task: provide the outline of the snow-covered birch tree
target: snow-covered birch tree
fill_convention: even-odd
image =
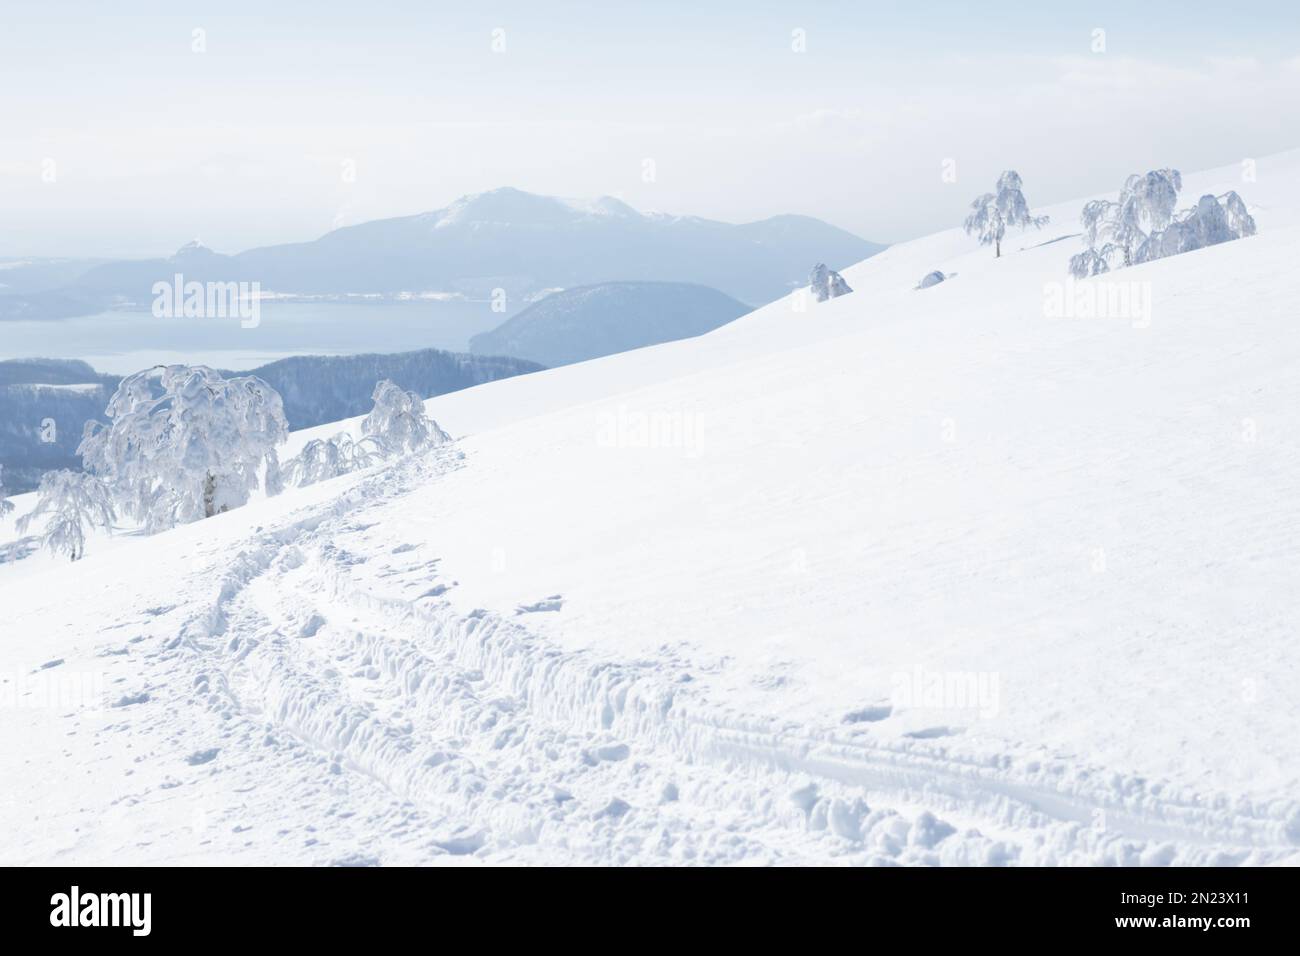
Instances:
[[[41,538],[43,545],[57,554],[67,554],[73,562],[84,556],[86,531],[98,525],[111,531],[115,516],[109,490],[102,481],[89,473],[60,470],[43,474],[38,489],[38,503],[34,509],[18,520],[17,527],[19,533],[25,534],[35,519],[45,517]]]
[[[1006,170],[997,179],[996,193],[986,193],[976,198],[971,204],[971,211],[963,225],[967,233],[976,236],[981,245],[995,245],[995,257],[1000,257],[1000,247],[1008,228],[1040,228],[1050,220],[1047,216],[1032,216],[1023,193],[1023,180],[1015,170]]]
[[[263,482],[269,495],[280,492],[282,484],[276,447],[287,439],[287,426],[279,394],[255,375],[225,379],[208,366],[158,366],[124,378],[105,410],[110,423],[88,422],[78,451],[87,469],[105,479],[125,511],[152,531],[211,516],[246,503],[250,492]]]

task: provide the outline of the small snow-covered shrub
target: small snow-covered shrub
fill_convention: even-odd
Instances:
[[[287,439],[287,426],[279,394],[260,378],[248,376],[225,379],[207,366],[171,365],[152,368],[124,378],[105,410],[110,423],[88,422],[78,451],[87,469],[104,480],[124,511],[152,532],[209,516],[246,503],[250,492],[258,487],[263,473],[267,493],[276,494],[282,489],[276,447]]]
[[[1072,276],[1081,279],[1103,274],[1110,271],[1117,261],[1119,266],[1123,265],[1121,251],[1113,244],[1108,243],[1096,249],[1087,249],[1071,257],[1069,269]]]
[[[42,536],[43,545],[56,553],[67,554],[73,562],[84,555],[86,529],[100,525],[111,530],[115,515],[109,490],[102,481],[89,473],[60,470],[46,473],[41,479],[38,490],[38,502],[35,509],[22,517],[17,524],[18,531],[25,534],[35,518],[48,515]]]
[[[451,438],[426,412],[423,401],[416,392],[404,390],[389,380],[381,380],[376,385],[373,393],[374,407],[361,424],[364,436],[378,440],[387,453],[398,454],[408,451],[416,451],[450,442]]]
[[[927,274],[918,284],[915,288],[919,290],[929,288],[945,281],[948,277],[942,271],[936,270]]]
[[[345,431],[326,439],[316,439],[308,442],[297,456],[286,462],[283,470],[286,480],[295,485],[304,486],[366,468],[383,460],[386,456],[386,449],[379,439],[370,436],[355,442]]]
[[[853,290],[838,272],[831,270],[823,263],[816,263],[810,275],[810,288],[815,301],[820,302],[852,292]]]

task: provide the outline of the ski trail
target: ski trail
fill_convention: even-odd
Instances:
[[[250,722],[261,722],[307,752],[318,773],[359,776],[419,812],[419,846],[430,854],[475,855],[483,860],[525,860],[542,846],[593,863],[661,862],[1118,863],[1226,864],[1271,862],[1294,854],[1299,831],[1295,806],[1249,807],[1055,763],[1028,771],[1007,757],[962,757],[926,740],[889,744],[845,739],[841,732],[732,713],[657,662],[631,664],[558,650],[517,623],[481,611],[460,616],[428,581],[437,561],[411,565],[421,586],[397,573],[382,588],[351,573],[367,559],[346,544],[369,527],[360,516],[458,464],[456,455],[444,452],[411,460],[364,481],[334,501],[257,535],[232,561],[210,606],[191,620],[171,646],[188,657],[198,683]]]

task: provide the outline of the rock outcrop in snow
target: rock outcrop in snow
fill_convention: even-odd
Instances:
[[[820,302],[852,292],[853,290],[838,272],[830,269],[823,263],[819,263],[814,266],[810,276],[810,287],[815,300]]]

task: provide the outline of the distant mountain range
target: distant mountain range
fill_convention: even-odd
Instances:
[[[226,376],[250,374],[263,378],[280,393],[291,430],[357,416],[369,410],[375,381],[386,378],[427,398],[497,379],[539,370],[541,365],[521,359],[479,356],[429,349],[388,355],[299,356],[277,361],[246,372],[223,372]],[[5,487],[10,495],[33,489],[44,471],[61,468],[80,469],[80,460],[75,454],[86,420],[104,420],[104,409],[121,378],[99,373],[83,361],[44,359],[0,360],[0,463]]]
[[[515,356],[555,367],[645,346],[703,334],[752,310],[747,305],[715,289],[687,283],[651,282],[613,282],[568,289],[549,295],[515,315],[493,331],[478,335],[469,340],[472,353]]]
[[[263,292],[297,296],[387,295],[440,291],[484,299],[500,288],[513,304],[550,290],[621,280],[685,282],[710,286],[752,306],[766,303],[807,282],[808,271],[816,261],[841,269],[885,248],[813,218],[788,214],[738,225],[694,217],[640,212],[612,197],[576,202],[504,188],[461,198],[442,210],[340,228],[314,241],[257,248],[227,256],[192,242],[167,259],[122,261],[48,260],[0,263],[0,318],[54,318],[118,307],[149,307],[152,284],[182,273],[187,281],[257,281]]]

